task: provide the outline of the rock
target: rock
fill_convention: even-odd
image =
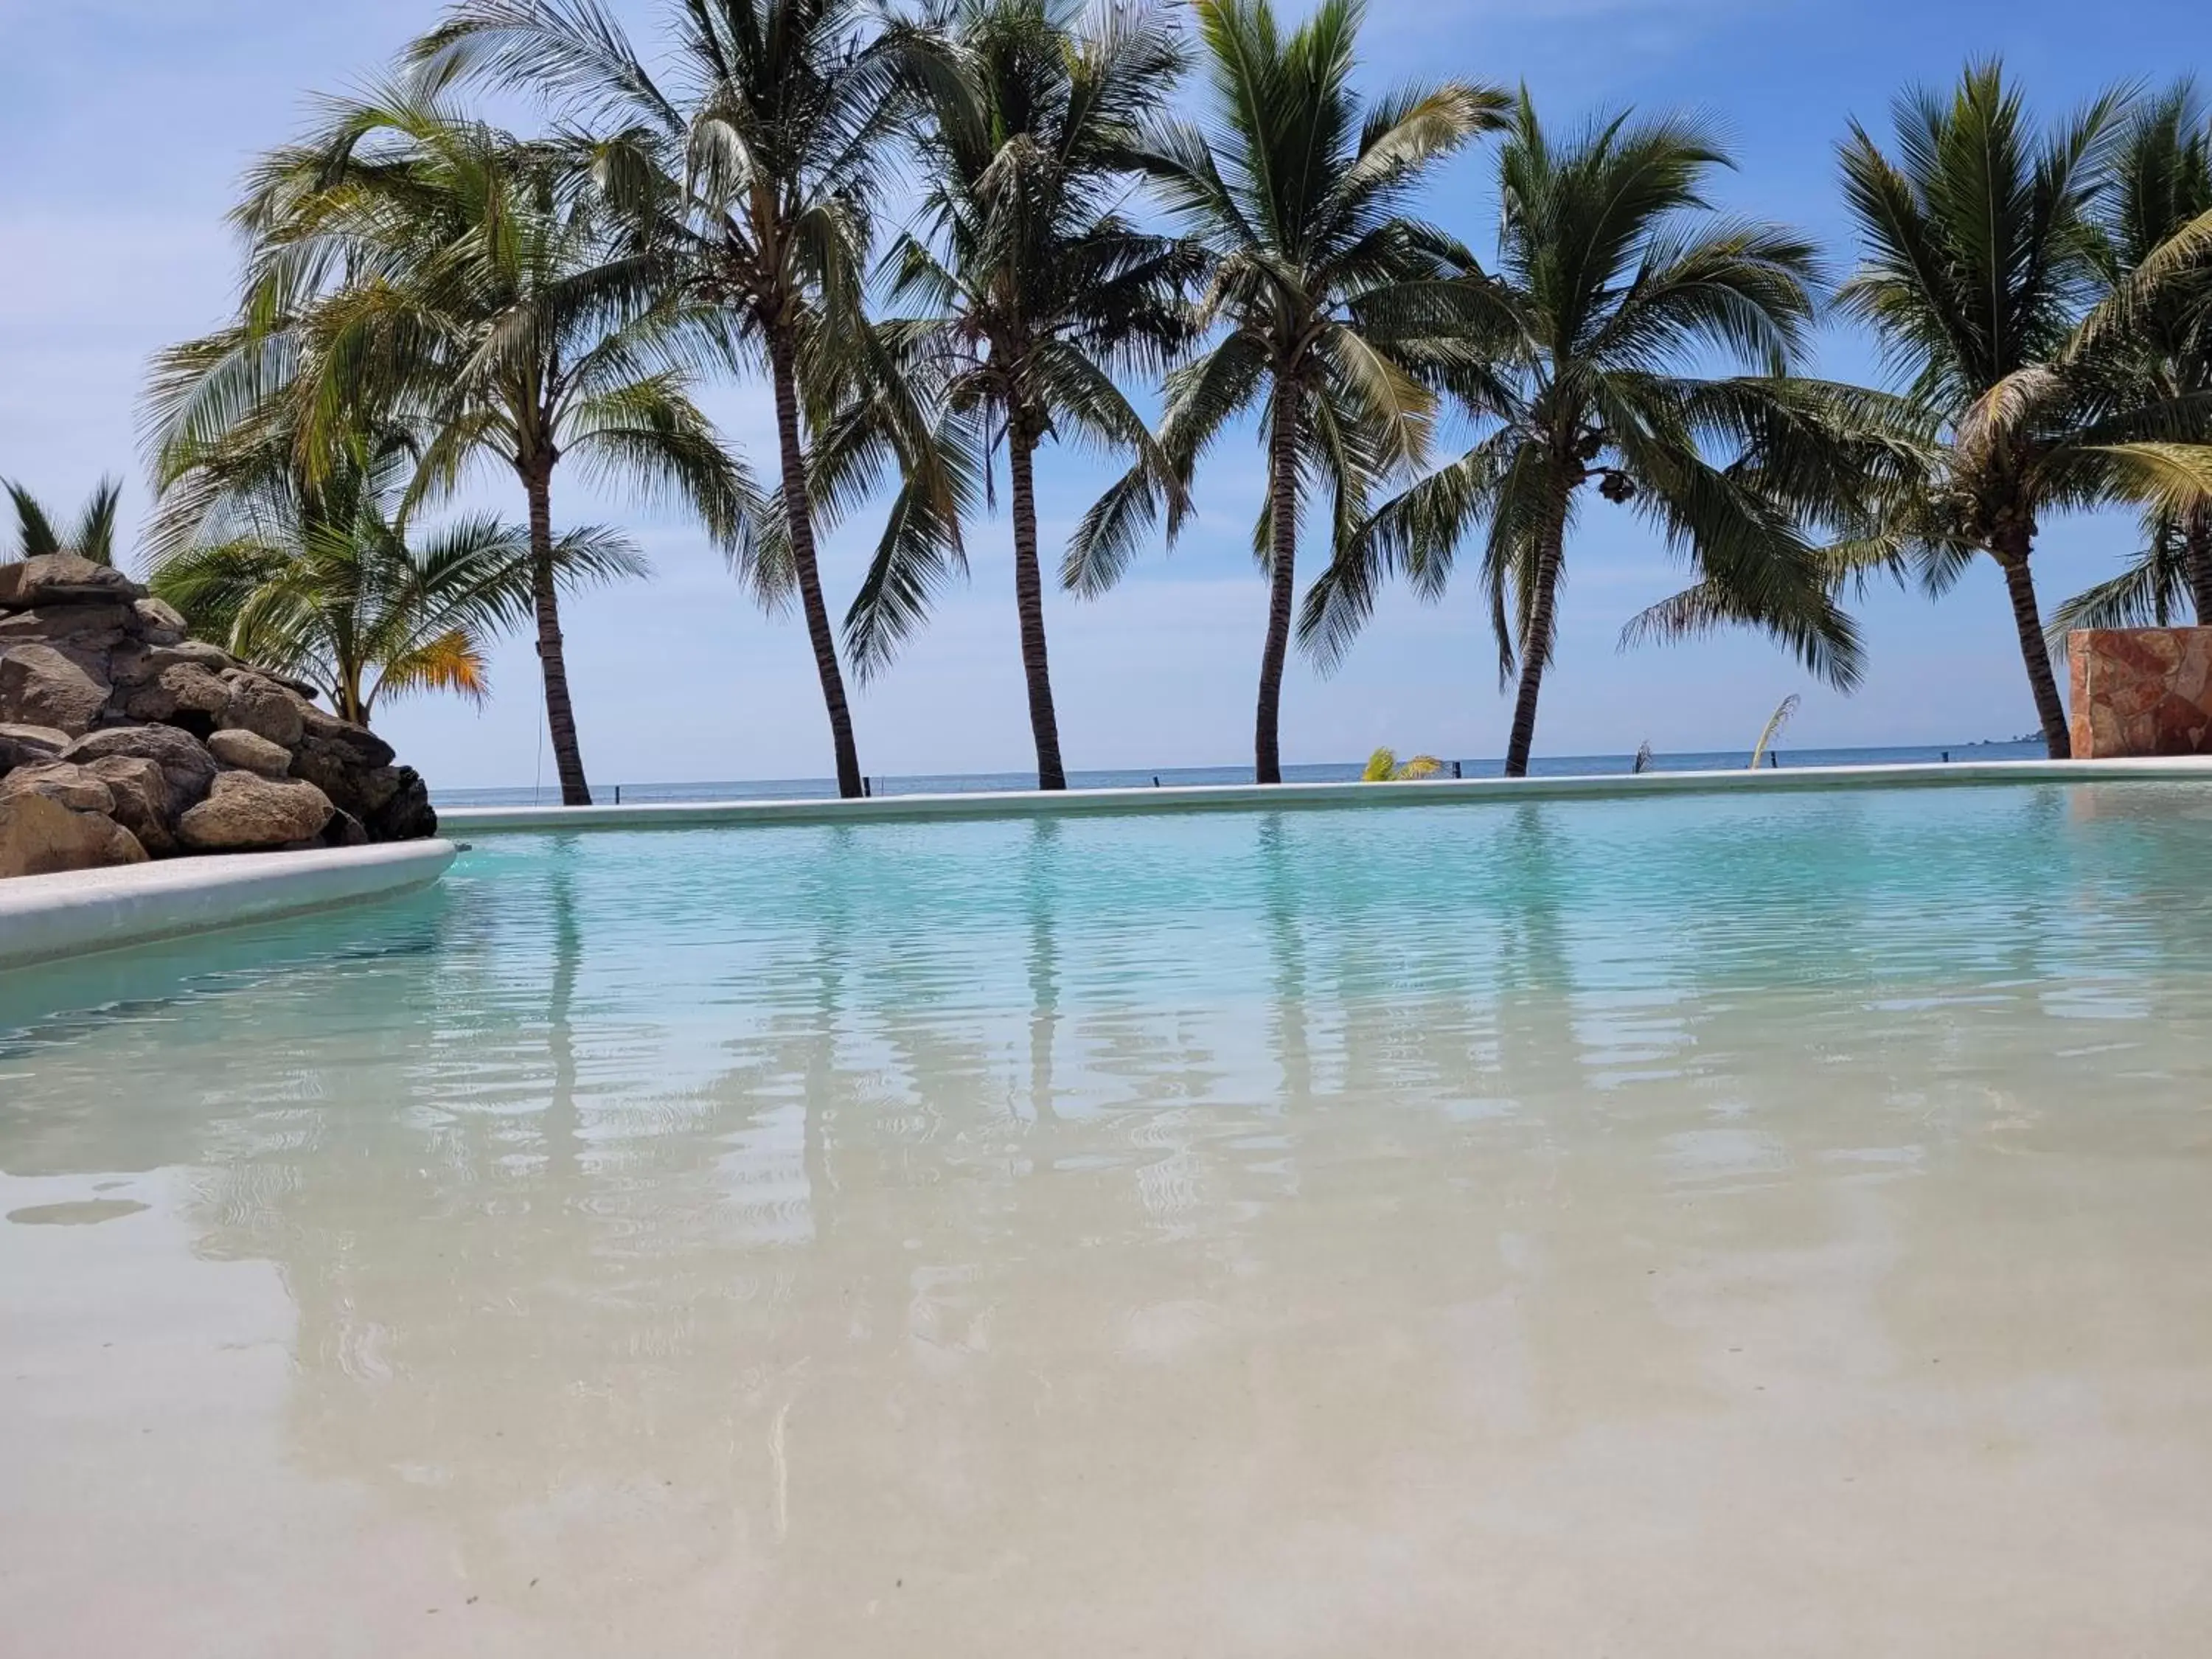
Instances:
[[[222,766],[246,770],[274,779],[284,778],[290,769],[292,757],[286,748],[247,729],[225,729],[217,731],[207,739],[207,750]]]
[[[390,745],[365,727],[353,725],[319,708],[311,707],[302,709],[303,730],[307,737],[343,744],[357,757],[356,764],[365,769],[390,765],[396,760],[396,754]]]
[[[222,713],[222,724],[227,727],[248,731],[288,750],[299,744],[304,732],[301,701],[296,693],[261,675],[249,674],[232,679],[228,686],[227,707]]]
[[[320,689],[310,683],[263,666],[235,666],[224,671],[224,678],[234,681],[252,678],[267,680],[291,692],[303,702],[311,703],[322,695]]]
[[[365,822],[372,840],[381,843],[433,837],[438,833],[438,817],[430,803],[427,785],[416,770],[407,766],[392,769],[395,787],[385,804],[374,811]]]
[[[120,603],[85,603],[75,605],[42,607],[0,613],[0,644],[29,641],[56,643],[66,641],[83,651],[111,650],[137,629],[137,619],[131,606]]]
[[[114,811],[113,795],[105,782],[83,767],[61,761],[48,761],[16,768],[0,780],[0,798],[34,793],[46,796],[75,810],[106,814]]]
[[[56,728],[28,724],[0,724],[0,775],[4,775],[17,767],[58,757],[71,741],[68,733]]]
[[[58,728],[27,723],[0,723],[0,738],[9,738],[32,747],[42,748],[56,757],[74,740],[67,732]]]
[[[0,567],[0,611],[20,611],[45,605],[119,601],[127,604],[144,595],[144,591],[122,571],[66,553],[41,556]]]
[[[149,644],[174,645],[184,641],[187,626],[185,620],[175,609],[159,599],[149,597],[135,600],[132,608],[137,625],[133,631]]]
[[[292,776],[315,782],[339,808],[361,820],[372,841],[380,842],[420,838],[436,834],[436,817],[422,779],[412,769],[394,765],[394,750],[373,733],[311,706],[302,709],[303,735],[293,755]]]
[[[212,644],[187,638],[185,618],[121,573],[68,555],[0,565],[0,778],[9,799],[50,804],[13,809],[16,867],[68,867],[174,853],[311,845],[351,846],[434,835],[437,821],[422,779],[381,738],[317,707],[318,689],[301,679],[244,663]]]
[[[217,647],[201,641],[186,640],[173,645],[155,647],[146,652],[146,661],[149,678],[171,666],[186,665],[200,667],[219,676],[227,672],[236,672],[235,660]]]
[[[312,784],[300,781],[275,781],[244,770],[219,772],[207,799],[185,812],[179,821],[178,837],[187,848],[205,852],[267,850],[312,839],[322,832],[335,810],[329,798]]]
[[[199,737],[212,732],[230,705],[231,689],[208,668],[186,661],[161,668],[153,683],[132,693],[125,702],[124,711],[133,720],[177,725]]]
[[[26,790],[0,793],[0,878],[96,868],[146,861],[147,851],[129,831],[100,813],[76,811],[47,794]]]
[[[90,760],[82,769],[107,786],[113,800],[108,815],[135,836],[149,854],[159,855],[173,850],[175,844],[172,824],[174,811],[168,781],[157,762],[136,756],[112,755]]]
[[[293,753],[291,776],[316,783],[339,809],[361,819],[374,842],[419,839],[436,834],[436,817],[422,778],[412,769],[392,764],[393,750],[372,733],[310,707],[304,711],[304,735]]]
[[[350,748],[343,742],[309,732],[293,752],[291,775],[314,783],[341,809],[364,818],[374,808],[364,794],[362,780],[375,768],[362,764]]]
[[[111,654],[107,676],[114,687],[116,699],[125,698],[129,690],[143,684],[151,678],[155,671],[149,660],[149,652],[136,641],[126,641]]]
[[[185,731],[163,725],[106,728],[75,740],[63,753],[62,758],[83,765],[106,757],[123,756],[149,759],[158,764],[168,786],[171,813],[180,812],[204,799],[219,770],[216,761],[198,740]]]
[[[76,734],[88,730],[108,701],[111,687],[94,676],[82,664],[49,644],[27,642],[0,645],[0,721],[53,727]],[[0,567],[1,574],[17,567]]]

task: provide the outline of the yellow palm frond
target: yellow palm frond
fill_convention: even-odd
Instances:
[[[387,696],[404,696],[423,691],[442,691],[459,694],[481,705],[488,700],[490,690],[487,665],[478,641],[465,630],[453,629],[437,635],[386,663],[371,700]]]

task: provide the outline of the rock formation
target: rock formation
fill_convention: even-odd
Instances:
[[[0,566],[0,877],[102,866],[175,855],[346,846],[433,836],[437,825],[422,780],[374,734],[315,707],[313,687],[243,663],[213,646],[186,639],[183,618],[118,571],[64,554]]]

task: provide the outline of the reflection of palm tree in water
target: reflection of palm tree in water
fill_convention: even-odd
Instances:
[[[732,1144],[757,1125],[763,1102],[742,1088],[660,1095],[649,1069],[611,1069],[666,1040],[655,1024],[627,1030],[583,991],[591,936],[577,848],[556,842],[544,855],[542,908],[435,965],[387,1012],[386,1029],[423,1032],[421,1054],[310,1079],[308,1108],[271,1113],[216,1176],[204,1247],[210,1255],[274,1260],[299,1310],[290,1419],[304,1466],[366,1483],[388,1501],[445,1525],[486,1591],[521,1592],[548,1556],[580,1562],[579,1594],[615,1582],[672,1582],[742,1544],[748,1512],[733,1495],[763,1489],[763,1438],[750,1427],[772,1378],[758,1311],[775,1279],[760,1208],[742,1203],[724,1168]],[[585,1077],[595,1052],[610,1065],[604,1090]],[[564,1587],[550,1577],[532,1600],[557,1606]],[[787,1053],[786,1079],[823,1060]],[[820,1170],[819,1122],[810,1127],[808,1163]],[[810,1086],[810,1115],[831,1109]]]
[[[551,1065],[550,1087],[543,1121],[543,1135],[550,1173],[558,1181],[573,1182],[578,1176],[582,1128],[577,1100],[578,1077],[573,1018],[575,988],[582,956],[582,937],[575,901],[576,862],[582,855],[577,836],[556,839],[547,889],[551,908],[550,933],[552,970],[546,1007],[548,1056]]]
[[[1026,872],[1026,896],[1029,929],[1028,975],[1032,1003],[1030,1024],[1030,1097],[1033,1121],[1040,1126],[1052,1122],[1055,1116],[1053,1103],[1053,1054],[1058,1022],[1058,951],[1054,930],[1059,866],[1057,858],[1062,829],[1058,820],[1042,817],[1032,822]]]
[[[1297,851],[1283,813],[1267,813],[1257,819],[1257,842],[1262,866],[1263,901],[1273,975],[1272,1015],[1281,1073],[1283,1108],[1294,1109],[1312,1102],[1313,1078],[1308,1026],[1307,963],[1303,917],[1311,896],[1301,890]]]

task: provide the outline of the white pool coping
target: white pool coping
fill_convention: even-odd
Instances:
[[[21,877],[0,880],[0,970],[182,936],[234,927],[416,890],[432,884],[452,864],[459,849],[449,841],[434,839],[354,848],[185,858],[86,872]]]
[[[2135,781],[2212,782],[2212,757],[2089,761],[2002,761],[1589,775],[1514,779],[1429,780],[1386,784],[1352,782],[1183,786],[1038,792],[986,792],[881,796],[854,800],[820,799],[625,804],[572,808],[552,805],[441,808],[439,821],[447,834],[478,835],[557,830],[672,829],[714,825],[883,822],[1346,807],[1431,806],[1450,803],[1881,787],[1933,787]]]

